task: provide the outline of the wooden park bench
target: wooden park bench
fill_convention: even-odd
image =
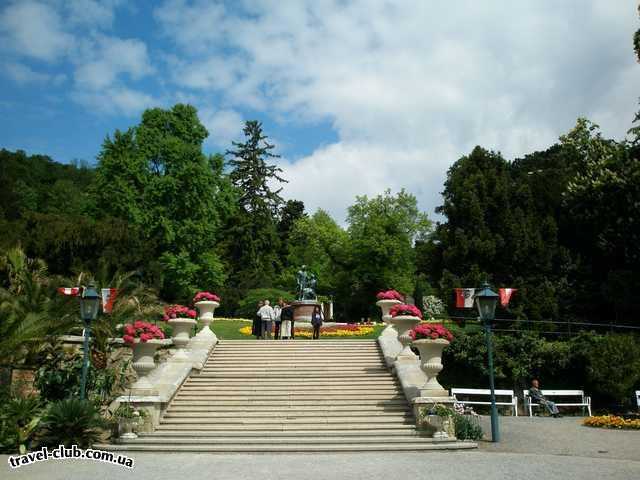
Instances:
[[[557,407],[582,407],[584,411],[586,409],[591,417],[591,398],[585,395],[583,390],[541,390],[542,395],[554,402]],[[523,390],[523,394],[525,409],[529,411],[529,416],[533,416],[532,407],[540,407],[540,404],[534,403],[530,399],[528,390]],[[564,401],[559,402],[550,397],[573,398],[573,401],[566,402]]]
[[[490,396],[490,390],[488,389],[451,388],[451,394],[456,400],[456,401],[465,405],[491,405]],[[495,397],[507,397],[508,401],[505,399],[500,401],[496,398],[496,405],[501,406],[508,406],[512,408],[514,416],[518,416],[517,398],[513,390],[495,390]],[[470,399],[463,399],[460,397],[473,397]]]

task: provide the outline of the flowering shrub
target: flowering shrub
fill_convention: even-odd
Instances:
[[[404,296],[395,290],[390,290],[386,291],[382,291],[377,294],[376,297],[379,300],[397,300],[403,302],[404,300]]]
[[[603,428],[626,429],[640,429],[640,419],[630,419],[628,420],[618,416],[612,415],[604,415],[602,416],[594,416],[586,418],[583,423],[586,426]]]
[[[445,306],[441,299],[433,295],[423,296],[424,313],[430,318],[440,315],[445,312]]]
[[[450,341],[454,340],[451,332],[441,324],[437,323],[423,323],[410,330],[408,334],[413,340],[426,339],[444,339]]]
[[[139,339],[140,342],[145,343],[150,340],[155,339],[164,339],[165,337],[161,329],[157,326],[151,323],[137,320],[132,324],[127,324],[123,326],[123,334],[122,338],[125,343],[131,345],[135,344],[135,339]]]
[[[403,304],[393,306],[390,310],[390,314],[392,317],[401,316],[413,316],[418,317],[422,320],[422,313],[417,307],[413,305]]]
[[[166,321],[173,319],[180,318],[189,318],[193,319],[196,318],[196,311],[187,307],[180,305],[173,305],[171,306],[165,307],[164,311],[163,320]]]
[[[201,292],[197,293],[193,299],[193,303],[195,303],[201,301],[209,301],[220,302],[220,297],[217,295],[213,293],[208,292],[204,291],[206,292]]]

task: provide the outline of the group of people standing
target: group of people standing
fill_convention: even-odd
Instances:
[[[275,306],[271,307],[269,299],[258,302],[258,309],[252,325],[252,334],[258,339],[295,339],[295,329],[294,310],[293,306],[287,303],[281,298]],[[323,315],[320,307],[316,306],[314,309],[311,322],[313,327],[313,339],[319,338],[320,334],[320,328],[323,322]]]

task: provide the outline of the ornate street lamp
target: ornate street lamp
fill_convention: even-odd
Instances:
[[[489,284],[485,282],[482,287],[474,296],[479,316],[479,320],[483,323],[484,327],[487,346],[490,387],[491,409],[491,420],[492,442],[499,442],[500,438],[498,420],[498,415],[495,396],[494,372],[491,331],[492,322],[495,318],[495,311],[499,296],[489,288]]]
[[[90,332],[91,322],[96,319],[99,311],[101,298],[94,284],[90,283],[88,287],[82,287],[80,297],[80,314],[84,324],[83,337],[83,362],[81,382],[81,389],[80,396],[81,400],[85,400],[85,395],[88,367],[89,359],[88,355]]]

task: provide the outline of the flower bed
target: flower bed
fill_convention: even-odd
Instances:
[[[374,331],[374,327],[369,325],[340,325],[336,326],[326,327],[321,328],[320,333],[321,336],[332,337],[337,337],[364,336],[370,334]],[[295,328],[295,337],[304,338],[311,338],[313,333],[311,329]],[[239,329],[239,332],[244,335],[250,336],[252,331],[252,326],[246,326]]]
[[[618,416],[612,415],[603,415],[601,416],[595,416],[589,417],[584,420],[583,425],[591,427],[617,429],[636,429],[640,430],[640,419],[628,420]]]

